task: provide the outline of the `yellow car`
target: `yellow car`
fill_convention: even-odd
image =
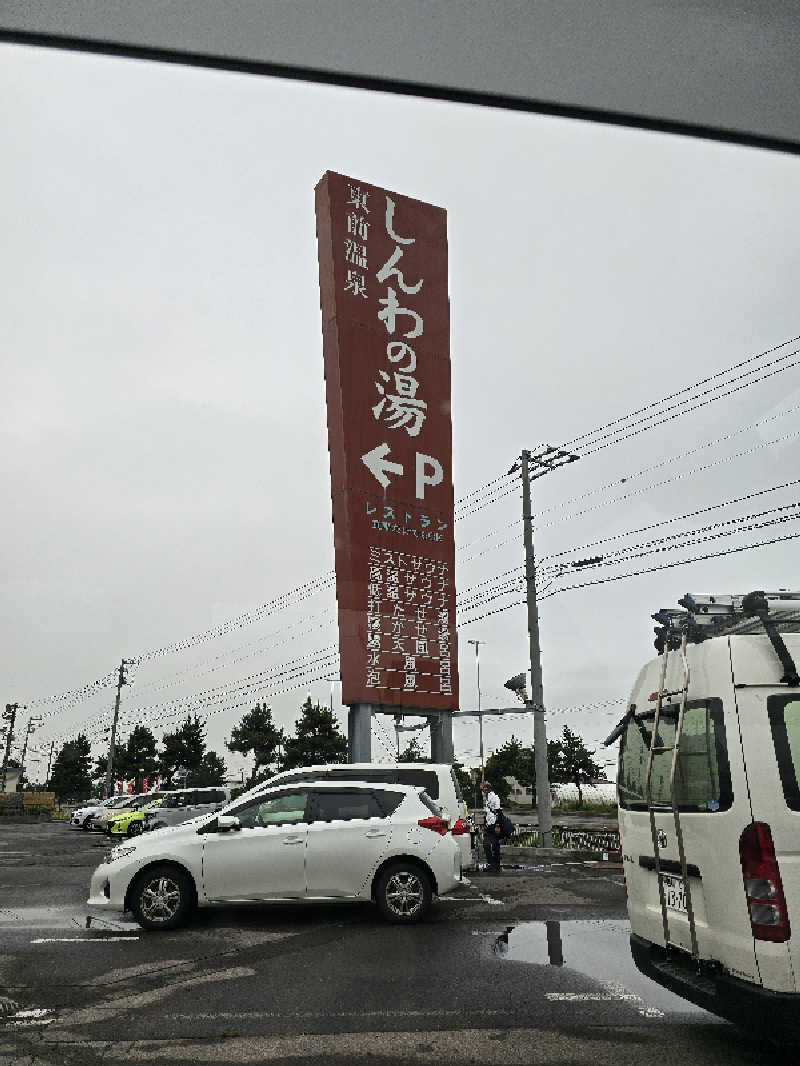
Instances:
[[[117,816],[109,820],[106,827],[106,834],[111,835],[125,835],[130,837],[141,834],[144,828],[144,812],[159,807],[163,801],[164,795],[141,806],[123,809]]]

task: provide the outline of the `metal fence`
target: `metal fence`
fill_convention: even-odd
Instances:
[[[590,826],[556,824],[552,825],[552,847],[607,852],[618,852],[621,848],[618,828],[613,826]],[[504,845],[535,848],[541,846],[539,829],[537,824],[517,824],[514,836],[503,841]]]

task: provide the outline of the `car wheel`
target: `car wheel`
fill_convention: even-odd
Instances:
[[[186,874],[176,867],[168,864],[161,864],[150,868],[138,877],[130,893],[129,900],[132,912],[140,926],[148,930],[172,930],[186,923],[194,903],[194,891],[190,880]]]
[[[412,862],[397,861],[389,865],[380,876],[376,888],[376,902],[384,917],[391,922],[402,923],[410,923],[418,921],[426,914],[431,904],[432,890],[430,876],[419,866]]]
[[[93,826],[94,817],[90,815],[85,818],[82,824],[82,830],[91,830]]]
[[[138,835],[142,832],[142,823],[139,821],[134,821],[129,824],[127,828],[126,833],[128,837],[132,837]]]

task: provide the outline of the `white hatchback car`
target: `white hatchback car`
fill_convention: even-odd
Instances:
[[[118,804],[119,797],[114,796],[104,800],[95,800],[73,811],[70,820],[70,827],[87,830],[93,827],[95,817],[100,813]]]
[[[427,912],[433,895],[446,893],[460,882],[461,852],[436,804],[418,787],[364,783],[306,782],[270,789],[231,804],[222,812],[149,833],[113,849],[91,878],[89,907],[131,912],[144,929],[169,930],[185,923],[195,905],[278,900],[373,900],[389,921],[404,923],[416,922]]]

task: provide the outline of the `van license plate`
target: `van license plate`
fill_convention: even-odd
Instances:
[[[681,912],[686,913],[685,887],[682,879],[663,874],[662,878],[665,900],[667,908]]]

